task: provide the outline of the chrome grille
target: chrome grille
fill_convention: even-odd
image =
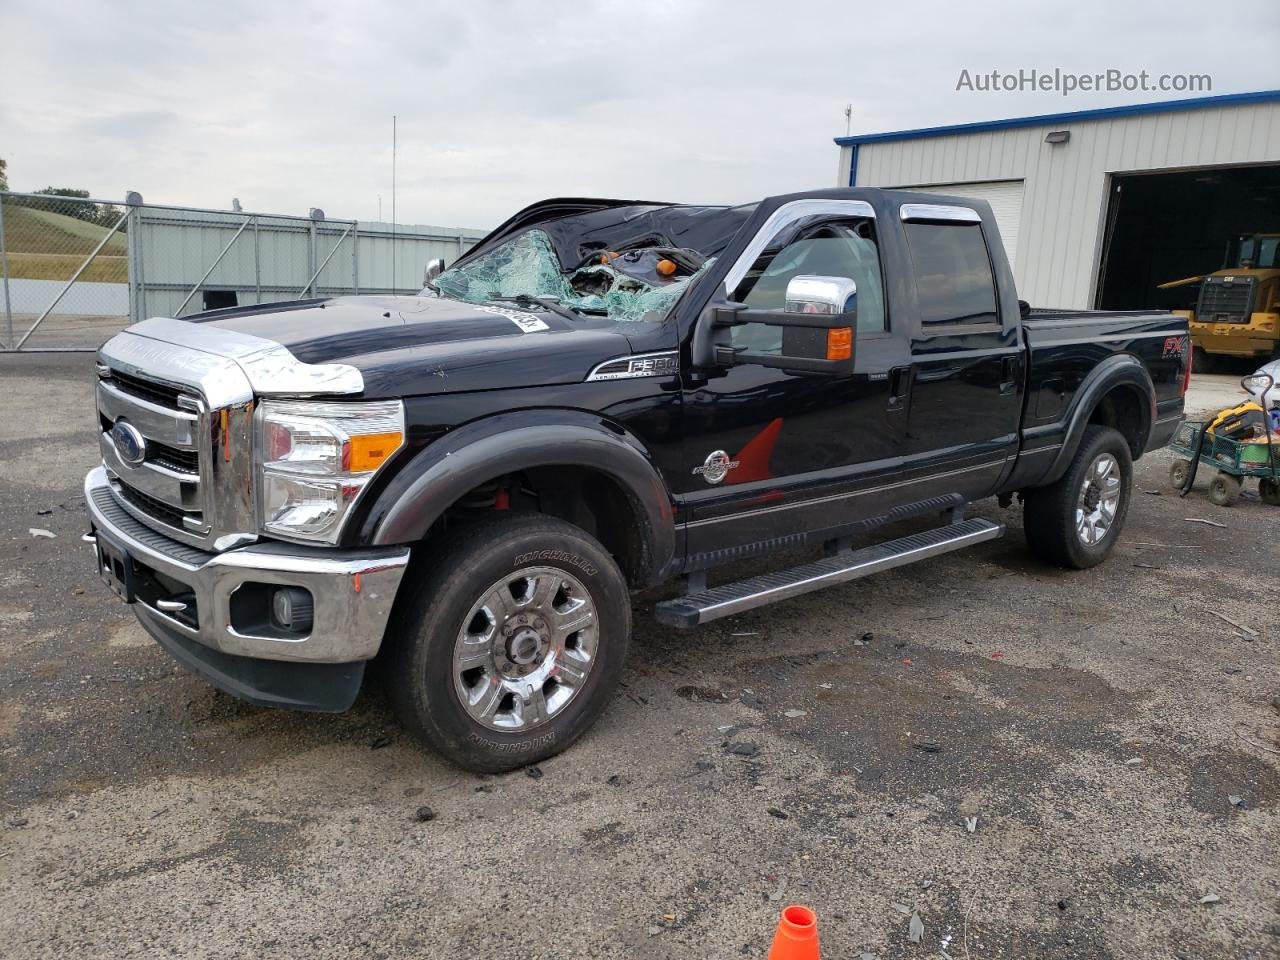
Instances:
[[[148,401],[154,404],[172,409],[180,409],[178,398],[184,394],[180,388],[166,384],[146,380],[117,371],[112,371],[112,381],[121,391]]]
[[[196,394],[104,365],[99,370],[98,402],[103,460],[116,493],[139,519],[155,522],[180,538],[200,542],[211,529],[206,521],[207,503],[200,452],[201,438],[208,435],[207,425],[199,412],[203,406]],[[111,430],[120,420],[131,424],[145,440],[144,457],[140,463],[129,463],[117,448]]]

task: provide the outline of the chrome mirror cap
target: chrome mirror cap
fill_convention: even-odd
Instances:
[[[851,278],[829,276],[802,275],[793,277],[787,284],[784,309],[786,313],[837,315],[850,312],[855,307],[857,287]]]
[[[423,275],[424,287],[431,285],[444,269],[445,263],[444,258],[435,258],[428,261],[425,266]]]

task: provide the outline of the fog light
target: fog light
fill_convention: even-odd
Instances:
[[[272,596],[271,607],[272,625],[280,630],[297,633],[308,633],[311,629],[313,621],[313,599],[311,593],[305,589],[296,587],[285,587],[276,590]]]

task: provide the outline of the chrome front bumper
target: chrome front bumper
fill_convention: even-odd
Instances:
[[[209,553],[168,538],[138,521],[120,505],[101,466],[85,478],[85,498],[92,528],[88,539],[98,539],[127,554],[139,578],[150,587],[134,596],[134,610],[153,634],[159,631],[234,657],[316,664],[337,664],[368,660],[378,652],[409,555],[407,547],[351,551],[264,542],[220,553]],[[314,600],[314,627],[304,638],[259,635],[238,621],[231,602],[241,588],[260,589],[258,585],[298,586],[310,591]],[[178,611],[185,595],[194,600]]]

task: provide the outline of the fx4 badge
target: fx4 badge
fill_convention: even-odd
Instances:
[[[713,485],[722,482],[731,470],[739,466],[739,462],[730,459],[728,454],[723,450],[717,450],[709,454],[703,464],[692,469],[693,474],[702,476],[705,481]]]
[[[1182,357],[1186,344],[1187,338],[1178,336],[1174,337],[1167,337],[1164,342],[1162,355],[1162,359],[1168,359],[1174,357]]]

